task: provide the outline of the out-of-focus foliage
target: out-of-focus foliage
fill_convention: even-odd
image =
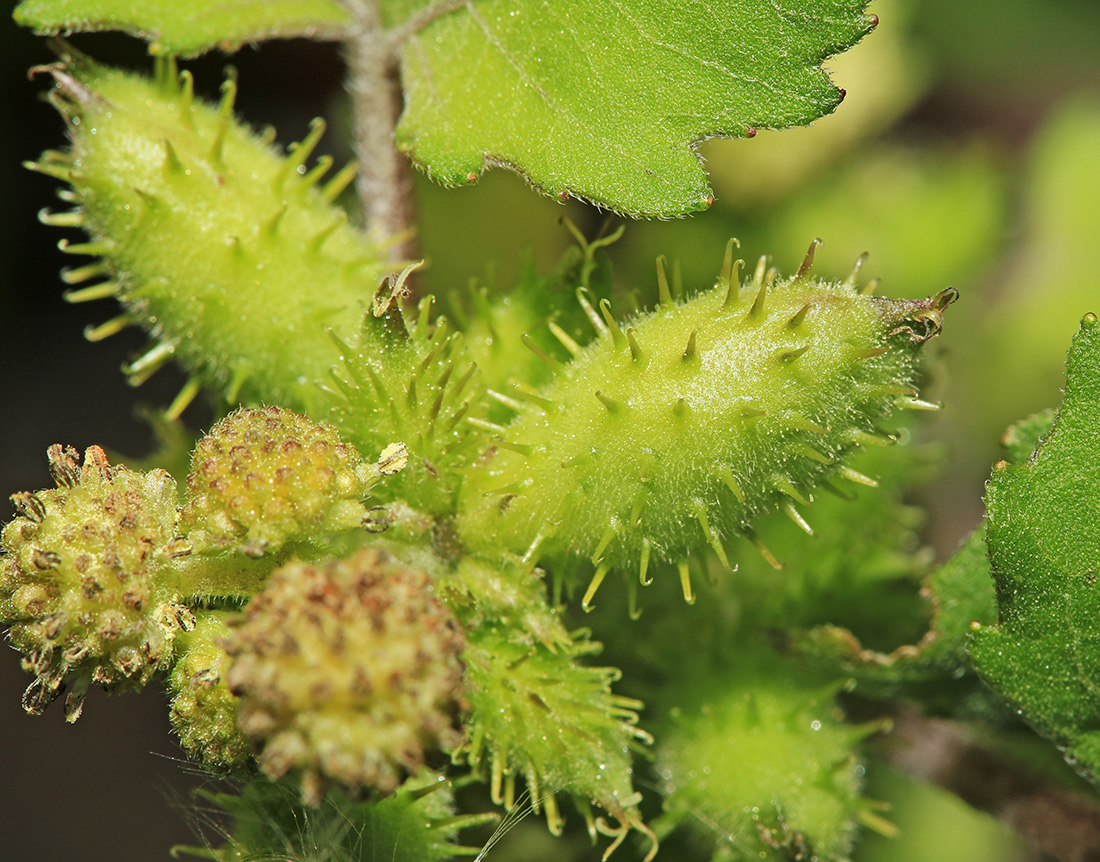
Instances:
[[[899,0],[876,0],[871,10],[880,20],[873,37],[856,50],[830,58],[826,67],[836,83],[846,91],[845,99],[832,114],[822,117],[810,125],[784,131],[763,130],[751,141],[716,141],[706,148],[717,199],[736,209],[747,210],[753,206],[774,204],[805,186],[850,151],[887,130],[912,107],[928,86],[931,71],[920,47],[909,37],[913,8]]]
[[[1100,218],[1100,99],[1082,96],[1069,100],[1051,115],[1032,144],[1023,189],[1021,236],[1008,250],[1006,265],[991,284],[987,301],[971,305],[976,338],[959,342],[960,361],[954,373],[957,383],[955,398],[967,404],[965,437],[989,440],[1017,418],[1055,404],[1062,377],[1065,346],[1083,313],[1100,310],[1095,249]]]

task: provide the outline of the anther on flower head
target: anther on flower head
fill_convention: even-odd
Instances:
[[[24,654],[23,667],[36,676],[23,697],[25,710],[38,715],[70,684],[65,710],[69,722],[79,717],[85,692],[93,682],[110,689],[141,686],[170,662],[174,637],[194,626],[193,613],[183,605],[171,571],[173,560],[190,550],[177,536],[176,485],[167,471],[134,472],[121,465],[111,465],[101,447],[89,447],[81,464],[76,449],[54,445],[48,451],[50,470],[57,485],[55,489],[12,495],[18,515],[0,533],[0,544],[7,553],[0,561],[0,619],[10,625],[10,641]]]
[[[369,548],[347,558],[316,565],[296,561],[276,570],[263,591],[253,598],[227,643],[231,666],[225,678],[230,689],[240,700],[240,728],[256,744],[261,769],[273,779],[292,772],[300,776],[304,802],[318,804],[331,781],[358,793],[367,788],[386,794],[394,790],[403,776],[421,766],[428,750],[455,748],[462,740],[455,718],[463,706],[463,669],[459,656],[466,639],[450,612],[435,598],[432,578]]]
[[[367,511],[361,501],[378,477],[400,471],[408,457],[402,443],[389,446],[376,466],[365,463],[355,448],[342,441],[335,429],[281,407],[241,409],[219,421],[196,446],[187,482],[189,499],[181,512],[181,525],[198,547],[234,547],[253,557],[292,541],[306,539],[317,533],[333,533],[359,525]]]

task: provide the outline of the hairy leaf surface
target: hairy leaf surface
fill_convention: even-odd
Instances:
[[[430,175],[448,185],[472,181],[487,165],[502,164],[517,170],[548,194],[583,198],[613,210],[644,216],[673,216],[706,208],[713,198],[694,144],[711,136],[750,136],[753,129],[800,126],[834,110],[843,96],[820,67],[825,58],[852,45],[872,28],[875,19],[864,14],[865,0],[737,0],[718,4],[696,0],[603,0],[549,3],[530,0],[471,0],[411,37],[402,54],[407,107],[398,131],[398,141]]]
[[[195,55],[215,47],[232,48],[246,42],[279,37],[311,37],[334,38],[351,21],[348,12],[335,0],[193,0],[184,4],[173,0],[25,0],[15,10],[14,17],[18,23],[44,33],[118,29],[150,41],[153,53]]]
[[[1002,462],[995,467],[987,495],[989,549],[998,596],[1000,625],[977,629],[970,649],[974,664],[989,683],[1017,706],[1032,725],[1066,748],[1067,756],[1094,775],[1100,768],[1100,496],[1096,491],[1100,476],[1100,331],[1095,315],[1087,314],[1069,352],[1064,403],[1051,431],[1026,463],[1010,466]]]

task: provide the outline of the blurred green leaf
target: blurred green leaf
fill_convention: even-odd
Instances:
[[[1038,446],[1042,438],[1046,436],[1051,430],[1056,414],[1055,409],[1049,409],[1033,415],[1017,423],[1009,428],[1003,436],[1001,442],[1007,451],[1007,460],[1014,464],[1024,463]]]
[[[1000,624],[975,630],[971,646],[972,661],[988,683],[1014,703],[1035,728],[1067,749],[1067,758],[1094,774],[1100,770],[1100,585],[1100,457],[1100,326],[1095,315],[1086,315],[1070,349],[1064,402],[1052,430],[1026,464],[1008,466],[1004,461],[996,466],[987,491],[988,539],[998,600]]]
[[[1100,204],[1100,100],[1077,97],[1053,112],[1032,145],[1023,195],[1023,220],[1012,256],[993,282],[996,292],[987,299],[968,303],[966,290],[958,312],[971,315],[971,336],[955,343],[958,353],[949,401],[970,406],[956,415],[961,425],[954,434],[960,445],[989,446],[1006,426],[1025,415],[1053,406],[1063,374],[1063,346],[1074,333],[1076,323],[1085,312],[1100,312],[1097,292],[1095,246]],[[989,459],[986,450],[974,459],[984,472]],[[937,256],[939,245],[927,245]]]
[[[816,180],[854,148],[864,148],[897,122],[922,95],[932,75],[922,49],[909,37],[914,10],[911,0],[876,0],[873,9],[880,19],[873,36],[855,50],[834,57],[829,64],[829,76],[848,91],[845,100],[833,113],[809,125],[782,131],[764,131],[752,140],[719,140],[707,143],[704,153],[718,201],[740,212],[758,211],[761,205],[771,206]],[[800,234],[797,245],[805,242]]]
[[[947,286],[955,286],[965,293],[965,284],[986,267],[1001,241],[1005,211],[1005,186],[991,151],[979,145],[955,148],[888,145],[868,149],[816,185],[809,187],[778,211],[769,225],[763,244],[778,255],[795,255],[806,237],[820,236],[825,240],[816,262],[825,272],[848,273],[857,254],[871,253],[861,278],[882,277],[884,293],[894,296],[921,297]],[[953,322],[948,334],[959,324]]]
[[[546,4],[525,0],[487,0],[440,17],[409,40],[402,56],[406,106],[397,141],[435,178],[448,185],[471,182],[490,163],[511,166],[548,194],[584,198],[607,208],[636,215],[670,216],[707,208],[712,196],[694,144],[708,136],[745,136],[752,129],[803,125],[833,110],[843,96],[821,69],[823,59],[852,45],[874,25],[863,12],[866,0],[779,0],[766,4],[741,0],[720,4],[644,0]]]
[[[351,20],[347,12],[336,0],[192,0],[184,4],[177,0],[24,0],[13,13],[16,22],[42,33],[112,30],[121,30],[150,42],[150,52],[157,54],[197,55],[213,48],[232,49],[245,42],[282,37],[337,38]]]

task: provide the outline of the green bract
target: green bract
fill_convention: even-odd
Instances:
[[[317,187],[331,160],[321,160],[311,171],[299,172],[322,133],[322,123],[286,158],[232,117],[236,82],[227,80],[219,107],[194,99],[189,72],[176,77],[172,64],[162,63],[155,81],[102,67],[72,57],[67,64],[50,67],[58,83],[51,99],[68,120],[72,153],[47,152],[33,168],[72,183],[73,212],[42,215],[46,223],[82,227],[92,238],[87,244],[62,244],[68,253],[100,256],[99,261],[66,272],[64,278],[72,284],[108,279],[68,294],[72,301],[116,296],[125,308],[122,316],[89,330],[89,339],[103,338],[135,322],[155,337],[152,349],[129,365],[130,378],[139,383],[173,357],[195,376],[176,412],[204,385],[231,402],[261,399],[288,406],[311,407],[317,402],[317,383],[340,358],[339,348],[326,329],[372,344],[372,327],[359,328],[380,278],[389,271],[382,248],[348,225],[346,213],[330,204],[353,176],[346,170]]]
[[[178,848],[191,855],[220,862],[239,862],[243,859],[267,858],[300,860],[304,862],[429,862],[476,854],[477,848],[456,846],[452,841],[460,829],[492,820],[491,815],[455,816],[451,783],[429,773],[409,781],[398,793],[380,801],[353,801],[340,791],[329,792],[321,808],[300,805],[294,787],[261,779],[251,782],[238,794],[201,792],[199,796],[227,812],[231,821],[227,834],[218,829],[217,839],[221,846],[214,848]]]
[[[664,828],[682,824],[693,826],[701,842],[713,843],[716,861],[804,859],[837,860],[848,858],[860,810],[871,810],[859,795],[864,770],[854,751],[854,744],[874,728],[856,728],[842,723],[842,714],[831,698],[840,685],[825,685],[772,658],[755,666],[723,669],[681,692],[664,733],[655,763],[665,798]],[[723,680],[717,691],[712,680],[716,678]]]
[[[525,399],[513,424],[499,432],[489,456],[470,469],[461,500],[460,531],[465,541],[485,554],[502,545],[528,560],[588,558],[598,567],[585,604],[609,568],[638,567],[645,583],[649,560],[682,561],[700,545],[710,544],[725,563],[724,539],[751,532],[754,517],[779,507],[804,524],[793,503],[811,503],[813,488],[835,475],[874,484],[843,464],[855,447],[893,443],[875,428],[897,405],[930,406],[915,400],[915,349],[939,332],[942,310],[955,296],[950,290],[925,301],[891,301],[864,295],[849,283],[829,283],[808,277],[813,249],[798,275],[782,281],[762,266],[744,287],[727,271],[726,282],[683,302],[673,302],[666,292],[658,308],[621,324],[613,318],[606,300],[590,315],[599,335],[586,349],[563,337],[574,358],[547,385]],[[693,597],[683,565],[685,598]]]

